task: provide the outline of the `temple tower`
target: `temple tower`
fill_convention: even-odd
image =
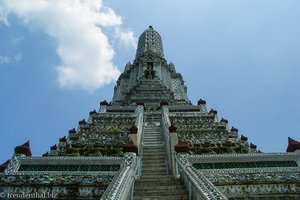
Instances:
[[[94,199],[113,200],[142,199],[146,200],[169,199],[210,200],[214,199],[225,200],[300,200],[300,142],[290,138],[286,153],[264,153],[257,149],[256,145],[248,141],[248,137],[239,133],[238,128],[230,127],[227,119],[219,119],[217,110],[207,109],[205,100],[201,99],[194,106],[188,98],[187,89],[180,73],[176,72],[174,64],[168,63],[164,56],[161,35],[151,26],[140,35],[137,51],[133,63],[127,63],[123,73],[118,78],[111,103],[104,101],[100,102],[100,109],[91,111],[88,119],[79,121],[77,128],[72,128],[64,135],[46,153],[39,157],[32,157],[29,141],[15,148],[15,153],[8,161],[0,165],[0,198],[5,199],[21,198],[21,193],[32,199],[50,198],[63,199]]]

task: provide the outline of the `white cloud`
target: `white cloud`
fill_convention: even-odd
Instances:
[[[116,66],[111,62],[114,55],[114,49],[110,44],[107,35],[104,35],[103,28],[108,27],[112,27],[119,36],[120,41],[125,44],[133,44],[134,38],[133,33],[129,31],[125,32],[120,28],[122,21],[121,17],[116,14],[112,9],[103,6],[102,1],[96,0],[4,0],[0,4],[0,20],[8,25],[7,16],[11,13],[17,15],[27,26],[40,29],[57,40],[57,52],[61,59],[61,64],[55,68],[58,74],[58,81],[60,86],[64,88],[80,88],[91,92],[117,79],[120,73]]]
[[[17,54],[13,56],[0,56],[0,64],[11,64],[19,62],[22,58],[22,54],[20,53],[18,54]]]
[[[116,38],[118,38],[122,44],[123,43],[126,46],[136,48],[137,46],[137,40],[134,36],[133,32],[129,31],[127,31],[121,30],[121,29],[117,27],[115,30],[115,34]]]

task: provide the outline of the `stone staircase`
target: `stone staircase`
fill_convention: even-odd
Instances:
[[[140,179],[136,181],[135,185],[134,196],[134,200],[187,200],[187,193],[185,189],[181,184],[180,180],[177,180],[168,175],[167,174],[165,147],[161,127],[153,125],[149,125],[144,127],[144,133],[142,141],[143,143],[142,175]]]

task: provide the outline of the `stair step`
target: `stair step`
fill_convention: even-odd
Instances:
[[[144,137],[162,137],[164,136],[160,133],[144,133]]]
[[[143,147],[153,148],[162,147],[165,145],[162,143],[158,144],[143,144]]]
[[[137,190],[135,191],[135,195],[140,196],[147,196],[151,195],[156,196],[162,196],[179,195],[187,195],[187,193],[183,188],[179,190],[177,190],[165,191],[165,192],[162,190],[147,190],[149,191],[145,190]]]
[[[165,152],[147,152],[143,151],[143,157],[148,156],[165,156]]]
[[[146,146],[160,146],[165,145],[161,142],[143,142],[143,145]]]
[[[165,158],[165,157],[151,156],[146,156],[142,158],[143,163],[145,161],[159,161],[164,164],[165,164],[166,159]]]
[[[143,165],[156,164],[164,164],[165,166],[165,160],[150,160],[152,159],[148,160],[146,159],[142,161],[142,165],[145,166]]]
[[[152,147],[148,146],[144,147],[147,149],[165,149],[165,144],[163,143],[160,144],[162,145]]]
[[[142,159],[143,163],[145,161],[159,161],[164,163],[166,159],[165,158],[165,157],[160,156],[156,156],[154,157],[143,157]]]
[[[135,197],[134,196],[134,200],[186,200],[188,199],[187,195],[178,195],[180,196],[176,195],[164,196],[163,197],[159,196],[154,196],[150,195],[152,196],[146,196],[148,197],[143,196],[137,197],[139,196]]]
[[[159,171],[166,171],[166,166],[163,165],[156,168],[155,166],[155,168],[151,166],[147,165],[146,165],[144,166],[143,167],[142,172],[149,172],[154,171],[152,172]]]
[[[165,149],[164,148],[159,150],[144,149],[143,150],[143,155],[144,153],[148,154],[151,153],[149,154],[154,153],[164,153],[165,155]]]
[[[155,171],[142,171],[142,174],[147,175],[152,175],[156,174],[159,175],[166,175],[167,174],[166,170],[159,171],[157,170]]]
[[[149,164],[151,163],[147,164],[142,163],[142,167],[143,169],[152,168],[166,168],[166,165],[163,163],[153,163]]]
[[[142,172],[147,172],[148,173],[153,172],[155,176],[155,172],[162,171],[166,172],[166,167],[167,166],[163,165],[157,168],[154,168],[150,166],[146,165],[145,164],[142,170]]]
[[[181,183],[175,183],[172,181],[161,181],[156,179],[154,180],[138,180],[140,181],[136,183],[135,187],[141,187],[138,185],[142,184],[140,185],[145,185],[150,187],[151,185],[151,187],[154,186],[172,186],[170,185],[175,186],[182,187]]]
[[[143,189],[143,186],[145,190],[149,190],[148,189],[151,185],[151,188],[160,187],[168,187],[168,189],[172,189],[174,186],[175,188],[179,187],[183,188],[183,186],[180,181],[176,181],[172,179],[155,179],[141,178],[137,180],[136,181],[135,188],[139,188]],[[149,176],[155,176],[153,175],[143,175],[145,174],[141,175],[144,177]],[[168,176],[166,175],[160,175],[163,176]]]
[[[134,189],[135,189],[136,194],[142,193],[146,193],[150,191],[155,191],[159,193],[167,193],[169,194],[173,192],[174,191],[180,191],[183,195],[185,192],[184,188],[180,185],[174,185],[176,186],[170,185],[172,186],[163,185],[165,186],[150,186],[148,185],[144,186],[136,185]]]
[[[165,148],[163,147],[157,148],[145,147],[147,148],[143,148],[143,152],[165,152]]]
[[[157,141],[155,140],[163,141],[163,138],[159,136],[155,136],[153,137],[145,137],[144,136],[143,141],[150,141],[154,140]]]
[[[146,142],[158,142],[163,143],[164,141],[164,140],[153,138],[155,139],[144,139],[141,141]]]
[[[160,130],[144,130],[144,132],[143,130],[144,134],[152,134],[150,133],[158,134],[162,135],[162,131]]]

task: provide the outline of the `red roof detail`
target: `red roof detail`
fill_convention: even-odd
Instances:
[[[180,140],[176,146],[175,144],[175,151],[178,153],[188,153],[190,149],[190,148],[189,144],[185,143],[181,141]]]
[[[15,147],[14,152],[15,150],[15,154],[21,154],[31,157],[32,155],[30,148],[29,141],[28,141],[22,145]]]
[[[87,124],[86,123],[85,119],[84,118],[83,120],[79,121],[79,125]]]
[[[135,123],[134,121],[130,129],[130,133],[133,134],[137,134],[138,130],[138,129],[135,124]]]
[[[232,127],[231,130],[233,132],[238,132],[238,129],[234,127]]]
[[[228,120],[227,119],[221,118],[220,122],[222,122],[228,124]]]
[[[288,146],[286,152],[293,152],[297,150],[300,150],[300,142],[297,141],[289,137],[288,138]]]
[[[171,123],[171,126],[169,128],[169,133],[176,133],[177,128],[175,127],[173,123]]]
[[[100,103],[101,107],[103,105],[108,106],[110,104],[105,100],[101,102]]]
[[[216,115],[217,114],[217,110],[213,109],[212,109],[208,112],[211,113],[212,113]]]
[[[137,154],[138,154],[138,148],[136,144],[135,146],[131,140],[129,143],[123,145],[123,151],[126,152],[133,152]]]
[[[247,141],[248,139],[246,136],[242,135],[241,136],[241,140],[243,141]]]
[[[205,105],[206,103],[206,101],[202,99],[201,99],[198,101],[198,105]]]
[[[74,128],[70,130],[69,131],[70,135],[71,133],[75,134],[76,132],[75,128]]]

